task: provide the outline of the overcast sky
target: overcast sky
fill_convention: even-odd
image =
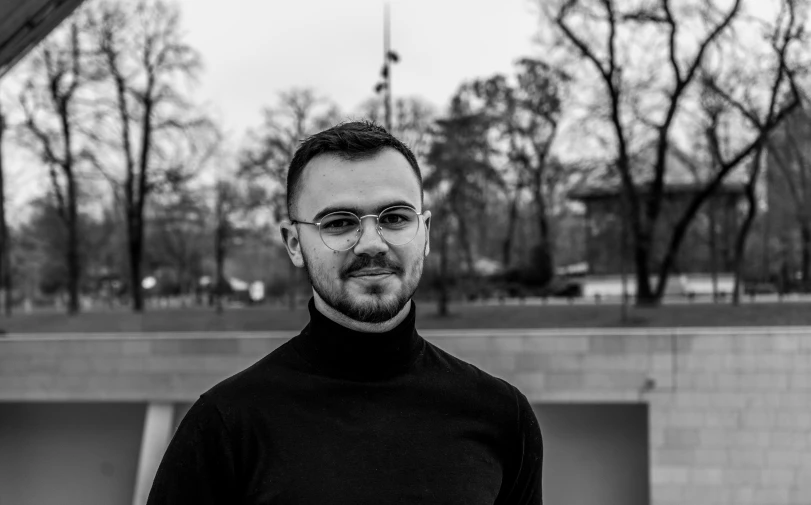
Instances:
[[[187,39],[202,55],[205,65],[198,90],[198,98],[207,103],[232,135],[240,136],[245,128],[259,124],[261,107],[274,104],[278,92],[295,87],[310,87],[337,102],[344,114],[352,114],[363,100],[371,96],[382,64],[384,0],[290,0],[286,1],[212,0],[180,0]],[[417,95],[427,99],[442,111],[457,86],[464,80],[499,72],[510,72],[514,61],[520,57],[538,54],[532,40],[538,25],[532,0],[391,0],[391,47],[400,54],[401,61],[392,68],[394,96]]]
[[[179,0],[186,39],[202,56],[204,67],[195,91],[196,97],[221,123],[233,147],[240,144],[246,129],[260,125],[262,107],[274,105],[279,92],[296,87],[309,87],[336,102],[346,117],[353,115],[361,102],[373,95],[382,63],[384,0]],[[389,0],[391,16],[391,45],[401,58],[392,71],[394,96],[419,96],[429,101],[440,111],[444,110],[453,92],[463,80],[510,72],[519,57],[537,55],[538,50],[533,40],[538,24],[534,0]],[[44,170],[30,153],[9,144],[6,154],[8,198],[11,217],[22,217],[29,199],[44,191]]]

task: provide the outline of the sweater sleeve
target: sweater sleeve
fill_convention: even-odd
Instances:
[[[543,445],[542,436],[539,424],[530,403],[524,394],[515,389],[518,407],[518,446],[513,455],[516,461],[513,467],[517,470],[511,474],[513,482],[506,497],[496,501],[501,505],[542,505],[542,479]]]
[[[235,462],[228,430],[219,409],[211,399],[203,395],[192,406],[178,427],[160,463],[147,500],[147,505],[163,505],[185,503],[204,505],[227,504],[238,503],[240,499],[236,484]]]

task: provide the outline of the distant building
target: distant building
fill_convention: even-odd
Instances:
[[[585,243],[585,261],[589,265],[589,275],[618,275],[624,270],[630,273],[635,271],[633,255],[633,238],[630,220],[624,218],[623,195],[616,170],[611,166],[596,171],[574,188],[568,195],[568,199],[582,203],[584,208],[582,239]],[[681,246],[673,274],[732,272],[735,238],[742,216],[741,204],[744,198],[745,182],[735,174],[731,174],[699,210]],[[663,257],[675,224],[692,200],[705,186],[705,178],[686,155],[671,150],[667,160],[668,166],[664,183],[664,198],[653,246],[652,267],[656,267]],[[640,156],[635,161],[640,169],[634,170],[639,194],[644,198],[651,183],[651,177],[645,177],[642,169],[652,167],[652,162],[645,167]]]

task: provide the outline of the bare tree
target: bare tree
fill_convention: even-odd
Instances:
[[[48,39],[31,61],[31,75],[21,92],[20,99],[25,118],[22,126],[32,140],[27,144],[33,148],[48,167],[53,191],[56,198],[58,212],[67,232],[66,262],[68,275],[68,313],[72,315],[79,312],[80,262],[78,236],[78,192],[77,171],[80,160],[81,141],[78,137],[78,105],[80,88],[87,86],[86,71],[84,67],[85,51],[81,44],[79,21],[75,18],[66,29]]]
[[[427,160],[430,172],[424,179],[424,191],[438,194],[444,199],[445,209],[455,216],[455,226],[466,271],[469,276],[474,274],[473,236],[478,230],[477,219],[487,202],[487,194],[490,189],[503,190],[503,180],[492,162],[493,148],[488,135],[494,119],[471,109],[468,98],[469,90],[463,85],[453,97],[448,117],[436,121],[437,126]]]
[[[593,91],[596,100],[607,105],[601,112],[614,134],[614,163],[626,201],[634,242],[633,246],[637,278],[637,304],[659,304],[679,250],[690,224],[703,204],[734,168],[754,154],[766,136],[797,104],[795,99],[780,100],[762,120],[762,127],[753,138],[749,138],[728,155],[681,213],[667,239],[663,257],[657,268],[654,264],[653,245],[661,226],[660,217],[664,200],[669,149],[676,143],[675,131],[695,92],[696,82],[709,55],[723,62],[723,49],[735,46],[736,42],[728,37],[737,21],[744,19],[740,0],[736,0],[725,10],[719,9],[714,2],[675,2],[667,0],[643,3],[614,0],[559,0],[539,2],[546,16],[562,39],[567,53],[578,55],[581,74],[587,69],[598,77],[601,86]],[[632,165],[633,141],[653,143],[655,155],[652,162],[641,173]],[[779,73],[785,71],[787,61],[784,54],[775,66]],[[658,274],[656,286],[651,286],[650,272],[654,268]],[[778,80],[781,98],[785,96],[785,80]]]
[[[503,258],[505,266],[510,264],[512,240],[516,226],[518,203],[524,188],[529,188],[535,203],[541,270],[551,275],[554,262],[549,199],[552,183],[559,178],[555,169],[560,166],[551,160],[551,152],[561,119],[563,95],[570,76],[542,61],[529,58],[523,58],[517,61],[514,83],[503,75],[496,75],[487,79],[474,81],[472,87],[474,94],[484,101],[484,112],[495,118],[495,127],[506,146],[506,152],[509,165],[515,170],[514,193],[511,199],[507,234],[503,246]]]
[[[247,177],[267,176],[273,183],[284,186],[286,180],[287,169],[300,142],[310,135],[334,125],[339,121],[340,114],[336,106],[326,99],[318,96],[314,90],[294,88],[279,94],[277,106],[265,108],[263,123],[259,129],[250,131],[248,135],[247,145],[241,153],[240,173]]]
[[[794,112],[770,139],[768,146],[768,165],[766,170],[775,170],[772,178],[779,187],[784,189],[788,197],[786,202],[792,210],[790,215],[794,218],[800,239],[800,273],[804,291],[811,290],[811,155],[806,140],[811,133],[811,118],[805,109]]]
[[[203,241],[207,238],[206,229],[206,210],[200,192],[190,188],[180,187],[174,193],[175,197],[170,201],[152,204],[150,215],[147,225],[147,236],[151,238],[145,251],[150,263],[173,268],[177,294],[186,294],[190,292],[197,278],[202,274],[202,263],[208,248],[203,247]]]
[[[266,182],[268,189],[265,193],[269,205],[277,221],[287,214],[286,184],[288,167],[300,142],[310,135],[339,123],[340,114],[337,107],[329,100],[318,96],[314,90],[294,88],[279,94],[277,106],[264,109],[264,122],[258,130],[249,132],[247,143],[240,154],[239,171],[241,177],[246,180]],[[298,270],[292,264],[288,264],[290,282],[289,302],[291,309],[295,307],[296,301],[295,287],[298,277]]]
[[[454,271],[451,267],[451,260],[450,241],[454,226],[454,215],[449,205],[449,200],[446,195],[435,198],[434,205],[435,214],[432,214],[432,220],[433,234],[437,243],[438,262],[436,274],[433,278],[434,282],[432,287],[437,295],[437,315],[441,317],[449,316],[450,288],[454,278]]]
[[[512,195],[506,195],[509,201],[508,222],[506,234],[502,246],[502,262],[505,267],[510,267],[512,257],[513,241],[518,220],[519,202],[528,184],[528,180],[530,159],[525,149],[520,144],[523,139],[517,126],[519,105],[515,88],[510,84],[505,76],[498,74],[488,78],[474,81],[471,87],[476,96],[483,100],[483,106],[484,112],[495,119],[494,126],[499,132],[499,137],[507,142],[506,155],[508,162],[504,175],[505,187],[508,192],[512,190]]]
[[[215,232],[214,236],[215,266],[214,294],[217,313],[223,313],[222,293],[226,282],[224,272],[224,264],[232,227],[230,216],[237,204],[238,197],[235,186],[227,181],[218,181],[215,188],[216,201],[215,206]]]
[[[754,149],[747,167],[747,179],[745,190],[747,213],[737,235],[734,248],[733,268],[735,276],[735,285],[732,298],[733,304],[739,304],[742,284],[742,272],[747,240],[757,213],[757,185],[761,179],[762,161],[769,137],[776,127],[775,116],[780,113],[785,118],[801,105],[801,98],[796,81],[797,62],[789,54],[793,46],[800,46],[807,42],[804,27],[806,19],[798,11],[798,0],[782,0],[775,22],[764,27],[768,35],[770,56],[763,59],[765,68],[747,61],[745,66],[725,75],[708,70],[702,73],[702,82],[710,95],[739,117],[754,133]],[[718,136],[718,114],[710,114],[711,122],[707,129],[710,148],[716,163],[722,167],[727,163]],[[766,88],[766,93],[759,92],[759,88]],[[761,95],[765,95],[765,106],[764,101]]]
[[[195,78],[200,68],[200,58],[196,51],[183,40],[180,24],[180,15],[176,6],[160,0],[141,0],[134,5],[109,2],[100,4],[94,23],[94,35],[98,57],[97,70],[106,83],[106,104],[111,108],[99,118],[101,125],[96,127],[102,137],[107,131],[116,134],[118,139],[107,136],[99,139],[112,151],[114,162],[95,160],[96,165],[112,183],[124,209],[128,237],[129,279],[133,310],[143,311],[143,297],[141,283],[145,209],[150,196],[162,182],[188,176],[188,164],[184,156],[179,156],[178,146],[195,137],[200,129],[209,129],[210,121],[195,112],[190,102],[185,97],[181,84]],[[109,170],[110,165],[122,167],[124,176],[117,176]]]
[[[399,98],[394,101],[393,112],[394,118],[391,133],[407,145],[412,151],[418,160],[424,160],[430,148],[432,137],[432,124],[437,115],[435,107],[429,102],[417,96]],[[366,119],[379,124],[384,116],[384,103],[382,97],[376,96],[366,100],[358,107],[358,112]]]
[[[214,186],[214,245],[215,267],[215,288],[214,292],[217,312],[223,312],[222,295],[227,284],[224,268],[225,262],[232,247],[252,233],[261,233],[252,221],[258,211],[265,210],[267,205],[268,197],[264,189],[243,178],[236,177],[230,178],[221,177]]]

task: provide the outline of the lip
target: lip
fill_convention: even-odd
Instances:
[[[367,278],[382,277],[393,274],[393,272],[388,270],[382,269],[365,269],[354,272],[349,276],[354,277],[360,277]]]

